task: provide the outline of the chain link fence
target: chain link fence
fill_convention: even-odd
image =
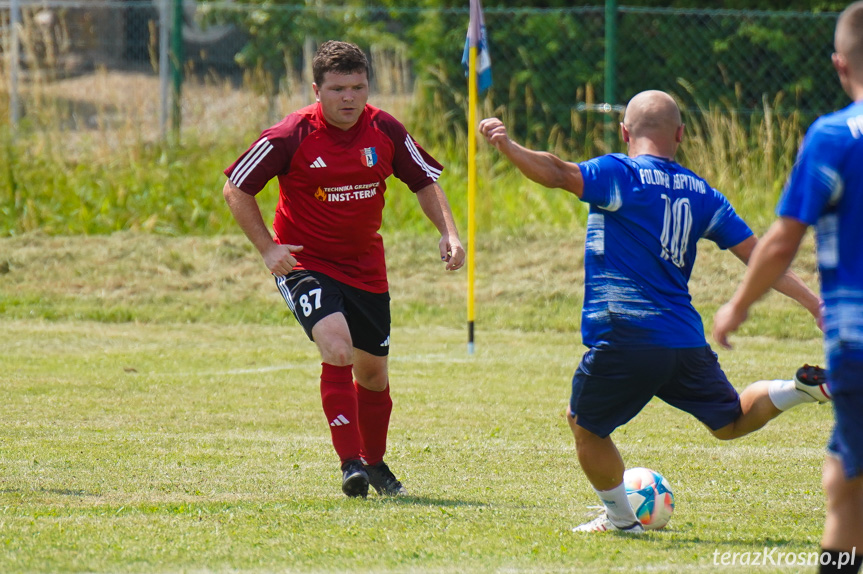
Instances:
[[[369,52],[373,64],[372,97],[399,98],[409,103],[423,129],[448,137],[451,130],[464,130],[466,83],[461,61],[469,9],[448,9],[303,6],[229,2],[182,2],[181,49],[165,40],[177,0],[21,0],[0,2],[0,31],[3,51],[0,107],[5,121],[28,121],[70,129],[111,121],[150,125],[154,134],[166,120],[165,108],[175,88],[164,67],[181,57],[183,81],[180,93],[184,134],[209,127],[232,114],[218,114],[205,119],[194,112],[216,106],[228,89],[249,91],[269,104],[242,108],[246,122],[260,126],[289,110],[280,107],[310,101],[308,65],[318,43],[328,38],[352,39]],[[559,9],[486,9],[494,85],[483,97],[484,112],[505,114],[524,141],[547,141],[556,135],[575,141],[588,137],[585,127],[598,110],[619,111],[628,98],[641,90],[657,88],[673,92],[689,114],[718,108],[729,114],[800,113],[803,127],[817,115],[841,107],[846,102],[829,60],[836,14],[639,8],[619,6],[612,23],[606,20],[604,6]],[[607,74],[612,74],[615,88],[610,102],[604,92]],[[609,61],[606,43],[608,31],[617,59]],[[47,101],[54,102],[51,113],[39,116],[38,109]],[[20,17],[12,17],[15,5],[20,6]]]

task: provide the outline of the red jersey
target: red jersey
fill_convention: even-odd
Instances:
[[[273,225],[277,244],[303,245],[304,250],[294,255],[298,262],[295,268],[322,272],[337,280],[370,292],[381,293],[388,291],[383,241],[379,233],[385,201],[386,179],[393,174],[415,192],[435,182],[443,167],[414,141],[402,124],[391,115],[368,104],[356,123],[348,131],[333,127],[324,120],[320,105],[316,103],[290,114],[277,124],[263,131],[260,138],[224,172],[232,183],[244,192],[255,195],[274,177],[278,177],[280,192]]]

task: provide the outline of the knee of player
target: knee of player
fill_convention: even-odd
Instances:
[[[740,437],[735,432],[735,430],[732,423],[732,425],[728,425],[719,429],[708,429],[713,436],[719,440],[724,441],[728,441],[733,440]]]
[[[364,387],[372,391],[379,392],[385,391],[389,384],[388,375],[386,371],[357,374],[357,381]]]
[[[345,366],[353,364],[353,349],[350,342],[338,341],[332,341],[320,345],[322,360],[326,363],[336,366]]]
[[[577,418],[568,417],[570,426],[572,430],[575,440],[577,449],[580,450],[591,447],[595,442],[604,440],[602,438],[592,432],[577,424]]]

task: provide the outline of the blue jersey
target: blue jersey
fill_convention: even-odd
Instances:
[[[585,294],[582,315],[582,336],[585,346],[643,348],[649,347],[690,348],[706,345],[701,317],[692,305],[688,283],[697,253],[696,244],[701,237],[712,240],[722,249],[735,246],[753,234],[724,196],[691,171],[668,159],[646,155],[630,158],[620,153],[599,157],[579,164],[584,180],[583,201],[590,204],[585,249]]]
[[[821,295],[824,301],[825,351],[829,364],[835,364],[840,352],[858,360],[863,359],[863,101],[816,120],[808,130],[777,210],[779,216],[793,218],[816,228],[817,255],[821,281]]]

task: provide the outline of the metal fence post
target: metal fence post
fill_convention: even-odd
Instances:
[[[616,102],[616,54],[617,32],[617,0],[606,0],[605,5],[605,58],[604,81],[604,101],[613,108]],[[613,151],[616,132],[615,122],[613,121],[612,112],[607,112],[605,118],[604,139],[609,153]]]
[[[169,56],[169,32],[171,19],[169,15],[170,3],[171,0],[158,0],[161,4],[159,14],[159,75],[160,97],[160,135],[163,142],[167,137],[167,131],[169,110],[169,69],[170,65]]]
[[[9,109],[11,128],[16,128],[20,119],[18,84],[20,60],[19,28],[21,21],[20,8],[18,0],[11,0],[10,5],[9,61],[10,86],[9,84],[10,96]]]
[[[179,141],[181,121],[181,101],[182,79],[183,51],[183,4],[182,0],[173,0],[172,37],[171,58],[173,87],[172,120],[173,131],[177,142]]]

